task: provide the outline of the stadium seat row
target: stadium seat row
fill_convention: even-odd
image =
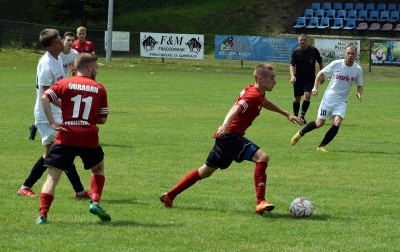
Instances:
[[[377,11],[372,11],[368,14],[367,11],[363,10],[357,13],[354,9],[347,12],[344,10],[340,10],[336,13],[335,10],[329,10],[326,12],[323,11],[323,9],[318,9],[314,13],[312,9],[306,9],[303,16],[307,19],[311,19],[313,17],[322,18],[326,17],[331,19],[338,18],[342,18],[346,20],[349,19],[355,19],[358,21],[367,21],[390,22],[395,22],[399,21],[400,17],[400,11],[390,11],[392,12],[384,11],[379,12]]]
[[[347,19],[344,26],[344,18],[333,18],[333,25],[330,25],[332,19],[324,17],[320,19],[316,17],[310,18],[308,24],[307,23],[305,17],[298,17],[296,25],[292,26],[295,28],[316,28],[323,29],[327,28],[336,29],[349,29],[347,30],[356,29],[363,30],[367,29],[372,30],[393,30],[393,23],[385,23],[381,29],[380,23],[372,23],[368,29],[368,23],[359,23],[358,27],[356,24],[357,19]],[[394,30],[400,31],[400,24],[397,25]]]
[[[340,10],[344,10],[347,12],[351,10],[355,10],[357,13],[363,10],[367,11],[367,13],[371,12],[372,11],[379,11],[377,12],[386,11],[390,12],[393,11],[399,11],[400,13],[400,3],[388,3],[390,4],[382,3],[377,3],[375,6],[375,3],[357,3],[353,4],[352,2],[342,3],[335,3],[333,4],[329,2],[325,2],[321,5],[319,2],[316,2],[312,3],[311,8],[315,13],[317,9],[322,9],[326,12],[329,10],[339,11]]]

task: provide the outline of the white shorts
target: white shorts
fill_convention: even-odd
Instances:
[[[36,126],[41,136],[42,140],[42,145],[44,146],[49,144],[53,144],[57,134],[57,131],[53,129],[49,123],[48,122],[44,123],[40,123],[36,122]],[[61,117],[53,115],[56,122],[61,123],[62,121]]]
[[[328,119],[332,119],[334,115],[335,116],[337,115],[344,119],[346,113],[347,107],[347,101],[340,102],[327,104],[328,103],[323,100],[321,102],[320,106],[319,106],[317,118],[325,120]]]

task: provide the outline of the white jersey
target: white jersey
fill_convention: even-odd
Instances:
[[[76,58],[79,53],[74,49],[71,49],[70,53],[68,54],[64,54],[62,51],[59,56],[61,57],[63,63],[64,75],[66,78],[68,77],[70,72],[71,72],[71,67],[73,66],[75,58]]]
[[[45,115],[41,103],[41,98],[43,94],[43,90],[42,87],[49,87],[54,85],[58,81],[64,78],[64,74],[63,65],[61,58],[56,59],[47,51],[40,59],[37,67],[36,86],[36,102],[34,110],[35,123],[48,123],[47,117]],[[51,111],[55,117],[61,117],[61,108],[58,107],[51,103]]]
[[[324,94],[323,99],[327,104],[337,103],[340,102],[347,101],[353,82],[358,86],[362,86],[363,79],[362,74],[362,69],[356,62],[351,66],[346,66],[343,59],[333,61],[320,71],[326,76],[331,76],[331,80],[326,89]]]

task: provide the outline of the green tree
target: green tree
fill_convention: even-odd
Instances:
[[[108,7],[108,0],[67,0],[69,1],[61,0],[35,0],[37,4],[46,10],[52,20],[60,24],[64,24],[72,21],[79,20],[81,25],[86,27],[89,20],[93,22],[97,22],[102,20],[107,19]]]
[[[31,0],[17,0],[19,1],[11,0],[0,0],[0,19],[14,21],[28,22],[39,23],[44,23],[48,21],[48,16],[46,12],[33,1]]]

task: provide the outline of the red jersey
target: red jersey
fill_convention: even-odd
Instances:
[[[98,146],[99,144],[98,132],[99,130],[96,124],[96,119],[99,117],[108,117],[108,107],[107,94],[103,85],[86,76],[76,76],[61,80],[47,90],[44,94],[52,101],[60,98],[62,102],[61,108],[63,121],[62,126],[68,130],[66,131],[59,131],[53,144],[60,144],[74,146],[89,147],[93,148]]]
[[[80,53],[94,53],[94,47],[92,43],[92,42],[86,40],[83,42],[78,41],[80,40],[75,40],[72,47],[74,49]]]
[[[247,128],[252,125],[252,123],[255,119],[260,113],[261,109],[263,108],[263,104],[265,100],[265,94],[260,94],[259,90],[253,85],[249,85],[245,87],[239,95],[237,100],[235,103],[236,106],[241,106],[242,110],[233,120],[229,127],[227,132],[233,132],[241,135],[242,136],[244,135]]]

